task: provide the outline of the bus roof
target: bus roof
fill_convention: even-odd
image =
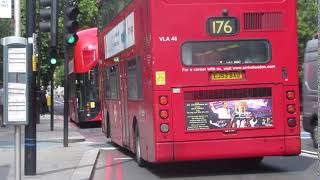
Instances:
[[[95,66],[97,65],[98,61],[98,55],[97,32],[97,28],[90,28],[88,29],[82,30],[77,32],[79,39],[74,48],[74,72],[77,73],[83,73],[87,72]]]

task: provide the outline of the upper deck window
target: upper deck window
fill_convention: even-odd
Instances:
[[[182,49],[182,61],[184,65],[191,66],[221,65],[226,65],[249,64],[258,64],[267,63],[271,58],[271,50],[270,43],[265,40],[233,40],[231,41],[208,41],[188,42],[183,44]]]
[[[120,11],[132,1],[133,0],[100,0],[98,4],[98,27],[99,31],[103,31],[102,30],[114,17],[118,15]]]

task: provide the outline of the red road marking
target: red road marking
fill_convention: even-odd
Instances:
[[[122,180],[122,163],[120,158],[121,156],[119,152],[116,153],[116,159],[117,157],[116,162],[116,180]]]
[[[112,166],[112,152],[110,151],[106,151],[106,169],[105,180],[110,180],[111,176]]]

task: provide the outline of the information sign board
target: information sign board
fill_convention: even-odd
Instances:
[[[13,0],[0,0],[0,18],[12,18],[12,8],[11,1]]]
[[[28,73],[29,71],[27,67],[27,39],[20,37],[7,37],[2,39],[4,60],[4,95],[3,99],[4,105],[4,123],[8,125],[17,125],[21,124],[24,125],[28,123],[28,91],[27,87],[28,81]]]

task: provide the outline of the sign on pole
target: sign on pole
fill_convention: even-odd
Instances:
[[[20,37],[7,37],[3,38],[4,52],[4,95],[4,123],[8,125],[24,125],[28,123],[28,110],[28,103],[28,91],[27,87],[28,81],[28,71],[26,57],[27,59],[27,39]]]
[[[11,1],[13,0],[0,0],[0,18],[12,18],[12,8]]]

